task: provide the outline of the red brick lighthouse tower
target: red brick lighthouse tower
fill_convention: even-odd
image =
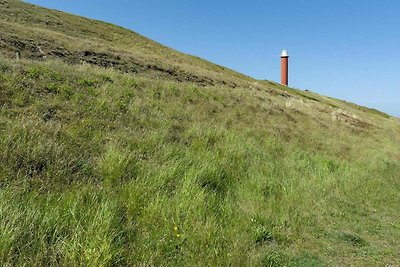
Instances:
[[[285,86],[288,86],[288,74],[289,57],[288,52],[287,50],[283,50],[281,56],[281,84]]]

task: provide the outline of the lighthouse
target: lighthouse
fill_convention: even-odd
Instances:
[[[285,86],[288,86],[288,77],[289,71],[288,73],[289,57],[288,52],[287,50],[283,50],[281,54],[281,84]]]

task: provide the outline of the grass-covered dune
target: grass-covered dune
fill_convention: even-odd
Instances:
[[[14,0],[0,0],[0,218],[0,265],[6,266],[400,266],[400,124],[398,120],[378,111],[309,92],[285,88],[269,81],[258,81],[205,61],[169,49],[131,32],[111,25],[33,6]],[[114,61],[114,55],[135,64]],[[120,31],[120,39],[106,34]],[[102,64],[111,60],[115,65]],[[18,51],[21,59],[14,59]]]
[[[400,156],[399,124],[392,120],[368,113],[369,125],[352,125],[325,112],[314,110],[310,103],[275,95],[261,89],[218,87],[200,87],[190,84],[151,80],[85,65],[76,67],[54,62],[40,63],[27,61],[17,62],[2,58],[0,65],[1,110],[0,117],[0,260],[3,265],[145,265],[218,266],[261,265],[324,266],[399,264],[400,238],[399,190]]]
[[[39,7],[16,0],[0,0],[0,55],[8,57],[15,57],[18,51],[21,58],[39,60],[52,59],[56,58],[70,64],[79,64],[83,62],[104,67],[112,67],[123,72],[136,73],[155,79],[164,78],[177,81],[187,81],[203,85],[229,85],[234,87],[252,79],[246,76],[196,57],[181,53],[151,40],[129,30],[110,24]]]

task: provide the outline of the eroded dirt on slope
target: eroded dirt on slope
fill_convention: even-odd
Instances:
[[[223,80],[210,79],[211,78],[190,73],[176,67],[167,68],[156,64],[147,63],[137,59],[129,55],[123,54],[115,51],[99,52],[91,50],[81,50],[71,51],[62,46],[58,46],[55,40],[41,40],[25,39],[14,36],[3,36],[0,36],[0,53],[4,56],[10,58],[14,58],[18,57],[28,59],[36,60],[59,59],[69,64],[79,64],[86,63],[106,68],[113,68],[124,72],[148,75],[155,78],[166,78],[181,82],[193,82],[200,86],[227,85],[227,86],[236,87],[236,83]]]

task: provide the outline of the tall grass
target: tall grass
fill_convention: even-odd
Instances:
[[[294,108],[285,108],[286,99],[267,90],[220,87],[199,88],[191,84],[156,81],[87,66],[71,67],[55,62],[42,63],[23,61],[18,63],[2,59],[0,65],[0,183],[0,262],[5,266],[27,265],[106,266],[324,266],[400,264],[399,186],[399,125],[393,120],[366,113],[365,118],[372,126],[364,128],[333,120],[328,108],[321,103],[298,102]]]

